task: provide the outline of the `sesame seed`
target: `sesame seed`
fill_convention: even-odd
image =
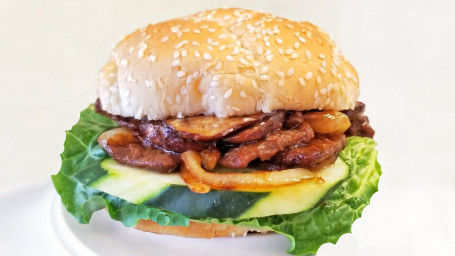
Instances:
[[[176,103],[179,104],[181,103],[181,97],[182,96],[178,95],[176,97]]]
[[[266,56],[271,55],[272,52],[269,48],[265,53]]]
[[[204,53],[203,58],[208,61],[212,60],[212,56],[208,53]]]
[[[210,85],[212,86],[210,87],[218,87],[219,83],[219,81],[211,81]]]
[[[263,48],[260,46],[258,46],[257,49],[256,48],[258,54],[262,54],[263,52]]]
[[[195,57],[199,58],[200,56],[200,54],[198,50],[195,50],[195,54],[194,52]]]
[[[183,96],[187,94],[188,91],[186,87],[182,87],[180,91],[181,91],[181,95],[183,95]],[[189,77],[191,77],[190,75]]]
[[[183,118],[183,114],[180,112],[178,112],[176,116],[176,117],[180,119],[181,118]]]
[[[231,62],[236,60],[235,59],[233,56],[228,55],[227,57],[226,55],[226,60],[231,61]]]
[[[169,37],[167,36],[165,36],[160,39],[161,42],[165,42],[169,40]]]
[[[321,64],[322,66],[322,67],[326,68],[327,67],[326,62],[326,60],[323,60]]]
[[[299,42],[295,42],[294,44],[294,48],[297,49],[299,48],[300,44]]]
[[[139,49],[141,50],[138,50],[137,56],[138,58],[142,58],[144,55],[144,49]]]
[[[281,87],[285,86],[284,85],[284,79],[280,79],[278,85]]]
[[[265,41],[265,46],[270,47],[270,42],[269,41]]]
[[[166,99],[168,103],[168,104],[172,104],[173,102],[172,103],[172,99],[169,95]]]
[[[234,49],[231,54],[235,56],[239,54],[239,49],[236,47],[234,47]]]
[[[306,81],[307,80],[311,79],[313,75],[312,72],[308,72],[305,76]]]
[[[306,50],[306,56],[308,60],[311,60],[311,52],[308,50]]]
[[[200,34],[202,32],[198,29],[193,29],[192,31],[197,34]]]
[[[321,59],[325,59],[325,56],[323,54],[319,54],[318,57]]]
[[[145,83],[146,87],[150,88],[155,87],[156,87],[156,82],[152,80],[145,80]]]
[[[137,79],[134,78],[130,72],[127,77],[127,82],[133,83],[137,83]],[[128,91],[129,93],[129,90]]]
[[[180,61],[181,60],[178,59],[174,60],[171,64],[172,67],[175,67],[180,65]]]
[[[177,49],[181,48],[182,46],[190,42],[187,40],[183,40],[183,41],[177,44],[174,48]]]
[[[243,58],[239,58],[239,62],[244,65],[249,66],[250,64],[248,61]]]
[[[273,60],[274,56],[272,55],[268,55],[266,58],[267,61],[271,62]]]
[[[209,45],[207,47],[210,51],[213,50],[213,46]]]
[[[258,85],[256,81],[254,80],[252,80],[252,84],[254,88],[258,88]]]
[[[157,58],[155,55],[150,55],[149,57],[149,61],[156,62]]]
[[[217,37],[221,39],[228,37],[227,36],[226,34],[222,34]]]
[[[231,96],[232,92],[232,89],[229,89],[229,90],[225,92],[224,97],[226,99],[227,99]]]
[[[179,78],[183,78],[182,77],[186,76],[186,72],[182,71],[178,71],[177,73],[177,77]]]
[[[209,28],[208,31],[211,32],[215,32],[217,30],[213,28]]]
[[[247,97],[245,92],[243,90],[242,92],[241,90],[240,95],[242,98],[246,98]]]
[[[290,24],[286,24],[287,27],[291,29],[294,29],[294,26]]]
[[[298,56],[298,54],[296,53],[294,53],[291,55],[291,59],[296,59]]]
[[[302,37],[298,37],[298,39],[301,43],[305,44],[306,42],[306,40]]]
[[[293,53],[293,49],[288,48],[285,53],[287,54],[285,55],[291,55]]]
[[[236,74],[235,73],[234,80],[237,84],[240,84],[241,79],[241,75],[240,74]]]
[[[287,76],[289,77],[293,75],[294,73],[294,68],[291,67],[287,72]]]
[[[121,65],[125,67],[127,67],[129,62],[127,59],[122,59],[120,62]]]
[[[322,80],[321,82],[321,77],[319,76],[317,76],[317,80],[316,78],[317,82],[317,84],[321,84]]]
[[[277,38],[276,41],[276,42],[278,45],[282,45],[283,41],[281,38]]]
[[[307,30],[306,35],[310,40],[312,36],[310,31],[308,31]]]
[[[327,93],[327,90],[324,88],[323,87],[320,91],[321,94],[324,95]]]
[[[134,50],[134,47],[132,45],[129,49],[129,51],[131,54]]]
[[[215,69],[219,71],[220,69],[221,71],[222,66],[222,62],[219,60],[216,65]]]
[[[193,46],[197,46],[201,44],[200,43],[196,41],[193,41],[192,44]]]
[[[253,61],[252,64],[254,67],[259,67],[261,63],[258,61]]]
[[[179,31],[179,26],[174,26],[170,28],[173,33],[175,33]]]
[[[217,49],[220,51],[222,51],[226,49],[226,45],[222,45]]]
[[[284,73],[281,71],[276,71],[277,76],[281,78],[285,77],[284,76]]]
[[[265,75],[260,75],[259,79],[262,80],[268,80],[271,78],[269,76]]]
[[[307,85],[306,84],[303,78],[301,77],[298,78],[299,83],[303,86]]]
[[[182,57],[186,57],[187,55],[187,51],[186,50],[182,50],[181,55]]]
[[[192,76],[194,77],[198,77],[200,73],[198,72],[200,71],[197,71],[193,72]]]
[[[175,51],[173,55],[173,58],[176,59],[178,58],[180,54],[179,55],[179,51]]]
[[[189,75],[191,76],[187,76],[186,83],[187,85],[191,84],[191,83],[193,80],[193,76]],[[183,93],[182,94],[183,96]]]
[[[326,71],[323,67],[319,67],[319,71],[323,74],[327,73],[326,72]]]
[[[281,48],[279,48],[278,51],[282,56],[284,54],[284,50]]]
[[[261,74],[265,74],[268,70],[268,68],[269,67],[266,66],[262,67],[260,72]]]

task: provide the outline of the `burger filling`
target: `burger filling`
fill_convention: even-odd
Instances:
[[[211,188],[226,189],[239,186],[244,187],[279,186],[296,182],[313,177],[308,170],[321,168],[334,162],[346,143],[346,136],[355,136],[374,137],[374,131],[369,124],[368,117],[363,115],[365,104],[358,101],[354,109],[341,112],[333,111],[289,111],[279,110],[267,113],[238,117],[219,118],[211,116],[198,116],[168,119],[161,121],[141,120],[109,114],[103,111],[99,99],[96,103],[96,111],[116,121],[121,127],[103,133],[98,140],[100,144],[109,154],[115,160],[126,165],[142,168],[161,173],[168,173],[180,170],[182,178],[194,192],[207,193]],[[229,169],[228,173],[210,172],[217,166]],[[245,168],[259,170],[252,173],[244,173]]]

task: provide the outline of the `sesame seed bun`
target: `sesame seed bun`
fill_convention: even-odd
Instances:
[[[246,227],[231,225],[222,224],[216,223],[203,223],[191,221],[187,227],[183,226],[162,226],[153,221],[149,220],[139,220],[137,224],[136,228],[140,230],[160,234],[164,234],[181,236],[185,237],[202,238],[227,237],[239,237],[246,236],[248,232],[268,233],[268,230],[262,230],[254,229]]]
[[[359,92],[357,73],[341,53],[330,36],[311,23],[292,21],[269,14],[233,8],[211,10],[184,17],[150,25],[127,36],[114,47],[109,60],[99,73],[98,94],[103,110],[115,115],[130,116],[137,118],[147,117],[153,120],[202,114],[223,117],[235,115],[247,115],[260,112],[269,112],[277,109],[296,110],[324,109],[329,110],[341,110],[353,108]]]

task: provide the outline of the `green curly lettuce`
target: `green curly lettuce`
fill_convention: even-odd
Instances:
[[[371,138],[349,137],[345,148],[339,154],[340,158],[350,166],[350,176],[322,198],[319,203],[309,210],[300,213],[245,219],[194,219],[203,222],[215,222],[239,225],[272,230],[288,237],[291,242],[291,248],[287,252],[298,255],[315,253],[322,244],[330,242],[335,244],[340,236],[351,231],[352,223],[361,216],[362,211],[369,203],[372,196],[378,189],[378,183],[381,169],[376,159],[377,153],[375,149],[376,144]],[[61,155],[62,163],[61,169],[57,174],[52,176],[53,183],[66,209],[81,223],[89,223],[92,214],[96,211],[106,208],[113,219],[120,221],[126,226],[134,227],[139,219],[150,219],[161,225],[169,225],[188,226],[190,220],[188,216],[163,210],[140,204],[135,204],[88,186],[90,182],[106,174],[105,170],[100,167],[100,162],[110,156],[97,144],[97,137],[103,132],[118,126],[116,122],[95,112],[92,105],[81,112],[80,120],[66,135],[64,151]]]

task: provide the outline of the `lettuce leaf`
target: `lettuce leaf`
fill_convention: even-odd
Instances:
[[[288,237],[291,242],[289,253],[300,255],[316,252],[321,245],[328,242],[336,243],[340,236],[351,231],[351,226],[355,219],[359,218],[365,206],[369,204],[370,198],[378,189],[378,183],[381,170],[376,158],[375,142],[371,138],[350,137],[344,150],[340,152],[340,156],[351,168],[350,176],[332,191],[325,196],[317,205],[310,210],[299,213],[238,220],[230,219],[199,219],[195,221],[226,223],[272,230]],[[101,133],[118,125],[110,119],[96,113],[92,105],[81,112],[80,121],[67,132],[64,147],[64,151],[61,155],[62,165],[58,174],[52,176],[53,183],[66,209],[81,223],[89,223],[93,212],[106,208],[113,219],[120,221],[126,226],[134,227],[139,219],[150,219],[161,225],[173,225],[188,226],[190,219],[184,215],[165,211],[148,206],[135,204],[87,186],[93,181],[105,174],[99,163],[109,155],[95,142]],[[80,179],[80,173],[84,173],[85,180]]]

